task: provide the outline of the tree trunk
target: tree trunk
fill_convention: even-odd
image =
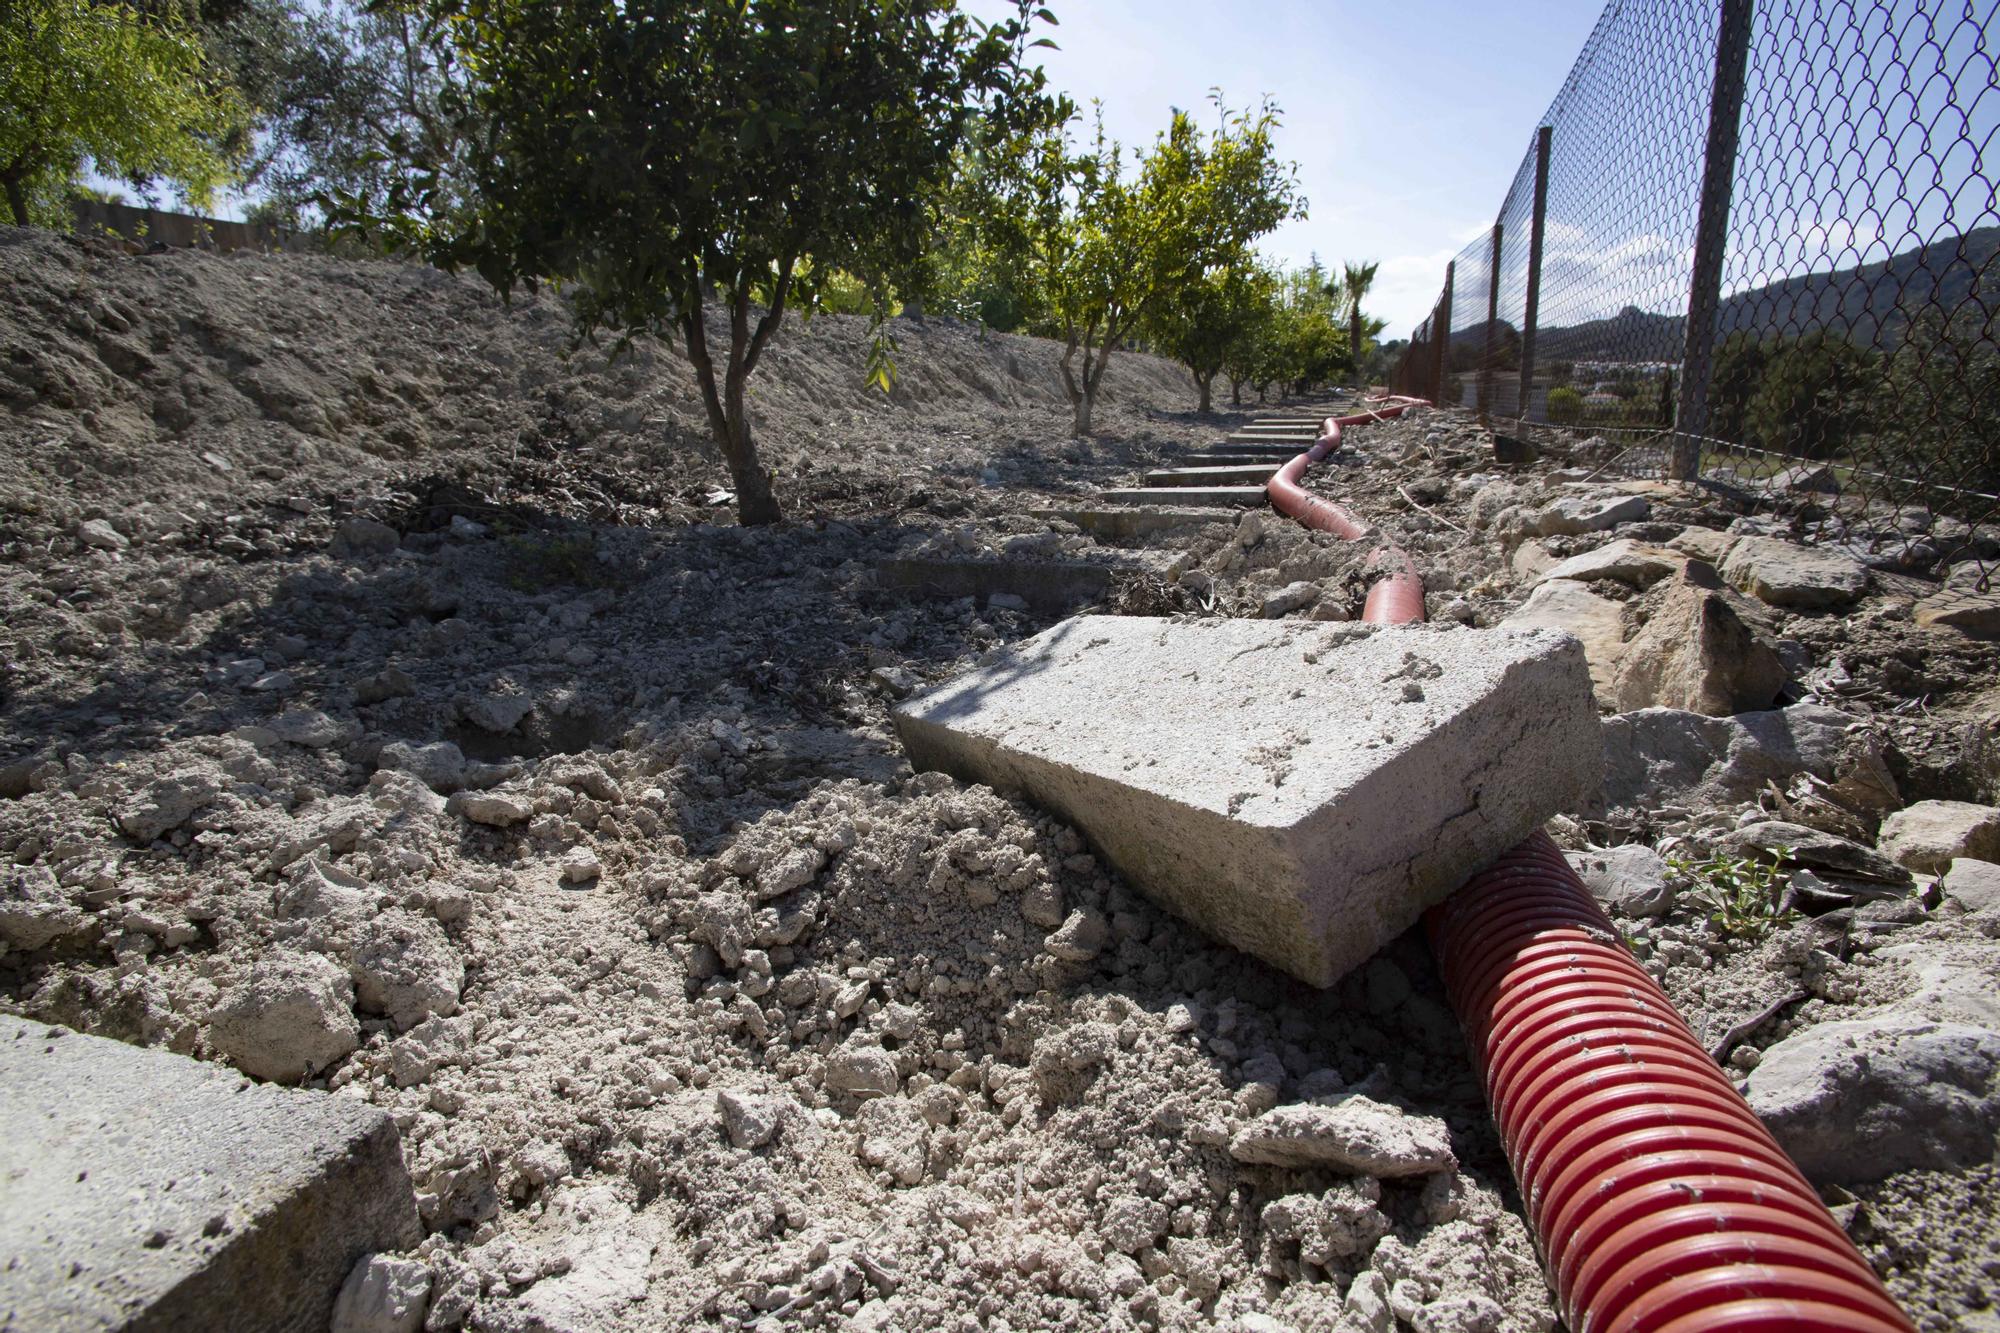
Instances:
[[[773,489],[770,473],[762,467],[755,446],[744,400],[743,381],[746,375],[732,376],[726,388],[727,432],[721,443],[736,491],[739,521],[745,527],[779,522],[783,515]]]
[[[1194,378],[1199,392],[1198,413],[1202,415],[1209,415],[1212,410],[1212,397],[1211,390],[1213,374],[1206,375],[1196,374]]]
[[[1232,376],[1230,380],[1231,388],[1231,400],[1233,406],[1239,406],[1243,404],[1242,394],[1243,380]]]
[[[1095,386],[1087,381],[1074,401],[1073,433],[1078,436],[1088,436],[1092,430],[1092,413],[1095,395]]]
[[[5,181],[5,190],[7,201],[13,217],[14,225],[24,227],[30,225],[30,220],[25,189],[22,180],[11,177]]]

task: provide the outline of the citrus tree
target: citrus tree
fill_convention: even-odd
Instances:
[[[444,268],[472,267],[503,293],[549,281],[568,290],[580,335],[678,340],[692,363],[714,438],[733,476],[741,522],[775,522],[782,509],[752,437],[746,387],[789,308],[810,314],[836,274],[854,275],[878,289],[919,262],[929,233],[924,200],[942,184],[973,118],[1030,119],[1044,100],[1041,70],[1024,67],[1031,25],[1050,16],[1022,0],[1012,18],[989,24],[962,12],[955,0],[429,0],[426,11],[464,75],[456,112],[479,130],[483,147],[456,189],[448,189],[443,164],[414,154],[373,223]]]
[[[242,119],[242,105],[228,85],[212,76],[200,35],[167,13],[143,14],[127,6],[90,0],[0,0],[0,183],[13,224],[69,227],[68,195],[83,182],[86,169],[141,185],[167,181],[191,206],[204,207],[233,174],[226,145]]]
[[[1251,243],[1303,209],[1294,166],[1279,161],[1274,138],[1279,121],[1276,107],[1267,102],[1256,112],[1223,109],[1219,125],[1205,136],[1190,116],[1180,110],[1127,176],[1120,146],[1106,137],[1100,116],[1089,148],[1075,151],[1066,122],[1039,139],[1020,177],[1029,198],[1017,212],[1045,329],[1065,343],[1060,367],[1078,435],[1090,433],[1096,397],[1114,350],[1147,323],[1156,307],[1215,269],[1248,262]]]
[[[1251,261],[1240,260],[1216,267],[1164,295],[1148,327],[1159,350],[1181,362],[1188,369],[1199,393],[1198,411],[1205,414],[1212,410],[1212,382],[1218,373],[1248,364],[1258,339],[1276,316],[1277,277],[1268,269]],[[1239,403],[1244,374],[1231,374],[1232,399]]]

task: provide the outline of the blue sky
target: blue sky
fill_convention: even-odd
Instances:
[[[1213,86],[1238,105],[1270,93],[1286,113],[1281,149],[1299,164],[1310,217],[1287,225],[1265,243],[1267,254],[1288,263],[1302,263],[1316,250],[1324,261],[1375,260],[1383,263],[1369,311],[1389,321],[1388,336],[1402,336],[1427,313],[1440,288],[1445,264],[1475,233],[1490,226],[1536,126],[1598,18],[1603,0],[1529,0],[1525,4],[1442,3],[1437,0],[1241,0],[1225,6],[1181,0],[1047,0],[1061,24],[1050,34],[1062,49],[1040,52],[1052,81],[1082,104],[1101,99],[1110,132],[1128,145],[1151,142],[1173,107],[1202,108]],[[995,16],[1007,6],[975,0],[974,11]]]

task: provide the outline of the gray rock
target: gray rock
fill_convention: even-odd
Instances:
[[[1605,801],[1612,808],[1654,808],[1659,805],[1730,802],[1751,799],[1770,779],[1782,783],[1802,771],[1829,777],[1840,759],[1848,728],[1857,720],[1850,715],[1818,704],[1797,704],[1784,709],[1718,718],[1681,710],[1650,707],[1604,719]]]
[[[121,551],[130,546],[129,540],[104,519],[93,519],[82,522],[76,530],[77,538],[87,546],[104,550]]]
[[[1543,573],[1536,581],[1567,579],[1587,583],[1603,579],[1615,580],[1643,590],[1680,569],[1686,562],[1685,556],[1630,539],[1618,539],[1594,550],[1567,558]]]
[[[894,698],[904,698],[922,687],[922,680],[913,672],[901,666],[886,666],[876,668],[870,672],[870,677],[880,689]]]
[[[2000,863],[2000,808],[1957,801],[1923,800],[1888,816],[1881,824],[1877,844],[1881,851],[1905,867],[1925,873],[1943,874],[1955,860],[1961,858]]]
[[[419,746],[405,741],[394,741],[383,746],[376,759],[379,768],[404,772],[413,775],[434,791],[448,795],[465,785],[467,762],[461,748],[447,740]]]
[[[352,1052],[359,1043],[359,1027],[352,1011],[353,989],[346,971],[320,954],[286,952],[264,958],[255,963],[242,981],[225,993],[209,1017],[209,1045],[251,1076],[279,1083],[296,1083],[315,1075]]]
[[[1770,707],[1789,674],[1774,645],[1758,629],[1740,596],[1723,588],[1711,565],[1693,561],[1654,595],[1650,617],[1637,635],[1626,645],[1611,683],[1609,698],[1618,712],[1658,706],[1721,716]]]
[[[367,1256],[353,1267],[336,1300],[329,1333],[414,1333],[423,1326],[432,1280],[428,1266],[419,1261],[378,1254]]]
[[[327,1328],[343,1281],[363,1255],[412,1248],[423,1237],[395,1126],[388,1114],[355,1099],[256,1085],[222,1066],[15,1019],[0,1019],[0,1236],[0,1312],[19,1330],[148,1329],[180,1333]]]
[[[1276,1107],[1249,1123],[1229,1141],[1230,1156],[1242,1163],[1290,1168],[1331,1167],[1376,1177],[1403,1177],[1456,1169],[1446,1122],[1435,1117],[1415,1115],[1357,1094],[1346,1094],[1324,1102]]]
[[[1570,535],[1613,528],[1621,523],[1642,521],[1650,514],[1651,504],[1644,496],[1619,494],[1614,491],[1563,496],[1535,513],[1529,520],[1528,530],[1536,536]]]
[[[1861,1019],[1820,1024],[1795,1034],[1765,1050],[1746,1087],[1750,1104],[1814,1184],[1864,1184],[1905,1169],[1958,1169],[1992,1160],[2000,1119],[2000,1034],[1970,1025],[1934,1021],[1917,1014],[1892,1011]]]
[[[1782,849],[1787,851],[1789,863],[1836,875],[1895,885],[1908,885],[1912,878],[1907,870],[1874,851],[1843,837],[1791,822],[1771,820],[1753,823],[1729,832],[1716,841],[1720,848],[1740,856],[1760,855],[1765,860]]]
[[[1652,849],[1641,844],[1630,844],[1608,849],[1592,848],[1565,855],[1596,899],[1615,915],[1630,917],[1657,917],[1670,910],[1674,897],[1665,860]]]
[[[1150,1198],[1129,1196],[1114,1201],[1107,1209],[1099,1231],[1105,1242],[1120,1253],[1133,1255],[1156,1243],[1168,1229],[1170,1214],[1165,1204]]]
[[[1597,594],[1581,583],[1570,579],[1547,580],[1535,587],[1525,602],[1502,620],[1501,627],[1515,630],[1554,629],[1574,636],[1582,644],[1595,696],[1602,704],[1614,698],[1614,683],[1628,648],[1624,635],[1624,604]]]
[[[1955,858],[1940,882],[1941,889],[1947,896],[1957,900],[1971,912],[1982,912],[2000,908],[2000,865],[1990,861],[1967,858]]]
[[[1836,609],[1852,604],[1867,591],[1868,568],[1848,556],[1814,550],[1774,537],[1746,536],[1735,543],[1719,568],[1723,578],[1738,589],[1772,605],[1804,610]]]
[[[1980,593],[1949,588],[1916,603],[1912,611],[1912,619],[1921,628],[1941,627],[1958,630],[1975,637],[1986,638],[2000,636],[2000,590]]]

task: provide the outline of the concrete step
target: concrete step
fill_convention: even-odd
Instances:
[[[1205,456],[1211,454],[1226,455],[1234,459],[1245,459],[1253,461],[1285,462],[1305,451],[1308,446],[1301,444],[1263,444],[1259,443],[1241,444],[1223,442],[1195,452]],[[1193,458],[1197,454],[1191,453],[1185,458]]]
[[[0,1323],[26,1329],[326,1329],[342,1282],[363,1255],[412,1248],[423,1236],[396,1126],[387,1113],[355,1099],[252,1082],[226,1067],[10,1017],[0,1025],[0,1255]]]
[[[1308,427],[1270,427],[1266,428],[1245,428],[1231,432],[1227,439],[1244,441],[1286,441],[1302,439],[1308,442],[1318,437],[1318,430]]]
[[[1099,504],[1124,505],[1196,506],[1215,508],[1260,507],[1268,502],[1263,486],[1216,486],[1212,487],[1156,487],[1107,490],[1096,497]]]
[[[1264,453],[1250,452],[1233,449],[1221,449],[1208,451],[1200,451],[1181,456],[1179,466],[1192,466],[1261,465],[1276,468],[1291,460],[1300,451]]]
[[[1000,651],[975,670],[895,707],[895,728],[914,765],[1026,796],[1084,833],[1095,851],[1140,889],[1214,936],[1318,986],[1330,985],[1383,947],[1479,868],[1559,811],[1595,798],[1604,741],[1580,647],[1559,633],[1447,632],[1412,625],[1359,634],[1357,627],[1282,621],[1082,616]]]
[[[1145,474],[1145,485],[1156,487],[1181,487],[1227,485],[1265,485],[1279,468],[1268,461],[1246,464],[1188,467],[1151,471]]]
[[[1176,529],[1232,520],[1217,513],[1214,508],[1194,508],[1183,506],[1048,509],[1031,511],[1038,518],[1064,520],[1102,540],[1133,540]]]

